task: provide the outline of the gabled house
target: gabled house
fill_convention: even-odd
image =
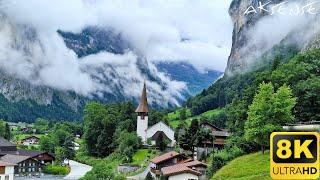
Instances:
[[[206,178],[205,172],[207,167],[207,164],[201,162],[196,160],[195,161],[191,160],[193,161],[182,163],[181,163],[171,166],[165,167],[161,169],[162,175],[165,179],[172,180],[188,180],[192,179],[193,180],[205,180]]]
[[[178,153],[174,151],[172,151],[167,153],[166,153],[162,155],[156,157],[151,160],[151,172],[155,174],[156,175],[160,175],[161,173],[161,169],[164,167],[175,165],[175,164],[183,162],[188,159],[182,154]]]
[[[34,136],[30,136],[25,138],[21,140],[21,144],[28,146],[29,145],[39,144],[40,137],[39,139],[38,137],[33,135]]]
[[[0,160],[0,179],[3,180],[13,180],[14,176],[14,167],[18,164],[8,163],[10,162],[5,162]]]
[[[174,151],[172,151],[159,156],[158,156],[151,160],[151,162],[152,162],[150,171],[152,172],[155,177],[159,179],[160,177],[165,179],[172,180],[190,180],[188,179],[197,180],[206,180],[205,171],[207,167],[207,164],[201,162],[196,160],[192,160],[191,158],[188,158],[182,154]]]
[[[7,154],[7,155],[1,157],[0,160],[1,161],[12,164],[16,164],[16,166],[14,166],[14,172],[15,176],[40,176],[40,174],[44,166],[44,164],[29,156]]]
[[[14,163],[14,168],[12,168],[15,175],[20,176],[36,176],[40,175],[43,168],[47,163],[52,163],[55,159],[54,155],[47,152],[36,151],[17,149],[16,145],[2,138],[0,138],[0,161],[4,164],[13,165]],[[0,167],[1,168],[3,172],[4,166]],[[0,175],[1,177],[1,173],[0,171]],[[10,176],[8,176],[9,178],[10,180]]]
[[[229,137],[230,134],[227,131],[220,128],[206,121],[200,124],[201,127],[206,129],[210,130],[212,134],[215,138],[214,143],[209,141],[204,142],[202,143],[206,143],[207,147],[211,147],[214,146],[214,147],[219,149],[223,148],[226,143],[226,138]]]

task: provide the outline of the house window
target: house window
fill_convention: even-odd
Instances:
[[[6,175],[5,178],[5,180],[9,180],[9,175]]]
[[[36,171],[35,170],[35,168],[32,168],[32,172]]]
[[[22,172],[25,172],[25,169],[23,167]]]
[[[28,171],[31,172],[31,168],[28,168]]]

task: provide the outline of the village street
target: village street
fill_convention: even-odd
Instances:
[[[92,167],[88,165],[84,164],[71,160],[70,159],[69,164],[71,169],[69,174],[68,175],[64,177],[64,179],[68,179],[70,180],[70,179],[74,180],[75,179],[79,179],[85,175],[86,173],[92,169]]]

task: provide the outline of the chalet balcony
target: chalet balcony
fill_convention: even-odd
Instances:
[[[153,168],[151,168],[151,172],[156,175],[158,176],[161,175],[161,170]]]

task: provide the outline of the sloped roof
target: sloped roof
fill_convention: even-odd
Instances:
[[[162,168],[161,170],[163,174],[163,175],[168,176],[184,173],[189,173],[199,176],[202,174],[200,172],[192,169],[192,167],[199,166],[203,166],[207,167],[207,164],[203,163],[199,161],[195,160],[196,161],[192,161],[185,163],[177,164],[175,165]]]
[[[12,146],[16,146],[16,145],[5,139],[1,137],[0,138],[0,146],[6,147],[4,146],[8,147],[9,145],[11,147]]]
[[[155,163],[156,164],[160,163],[173,158],[178,156],[181,155],[181,154],[174,151],[173,151],[166,153],[162,155],[156,157],[151,160],[151,162]]]
[[[135,112],[140,113],[147,113],[149,112],[147,98],[146,85],[144,82],[143,91],[142,89],[142,94],[139,105],[135,111]]]
[[[8,154],[0,158],[0,160],[8,163],[17,164],[26,160],[32,157],[26,156],[16,155]]]
[[[4,155],[8,154],[12,155],[27,156],[33,158],[42,154],[46,153],[52,157],[55,158],[54,154],[53,154],[46,152],[37,151],[29,150],[18,149],[17,151],[2,151],[1,150],[0,155]]]
[[[11,163],[3,161],[0,160],[0,166],[15,166],[16,164]]]
[[[32,135],[33,136],[26,137],[23,139],[21,140],[23,141],[28,139],[35,138],[39,140],[40,138],[36,136]]]

